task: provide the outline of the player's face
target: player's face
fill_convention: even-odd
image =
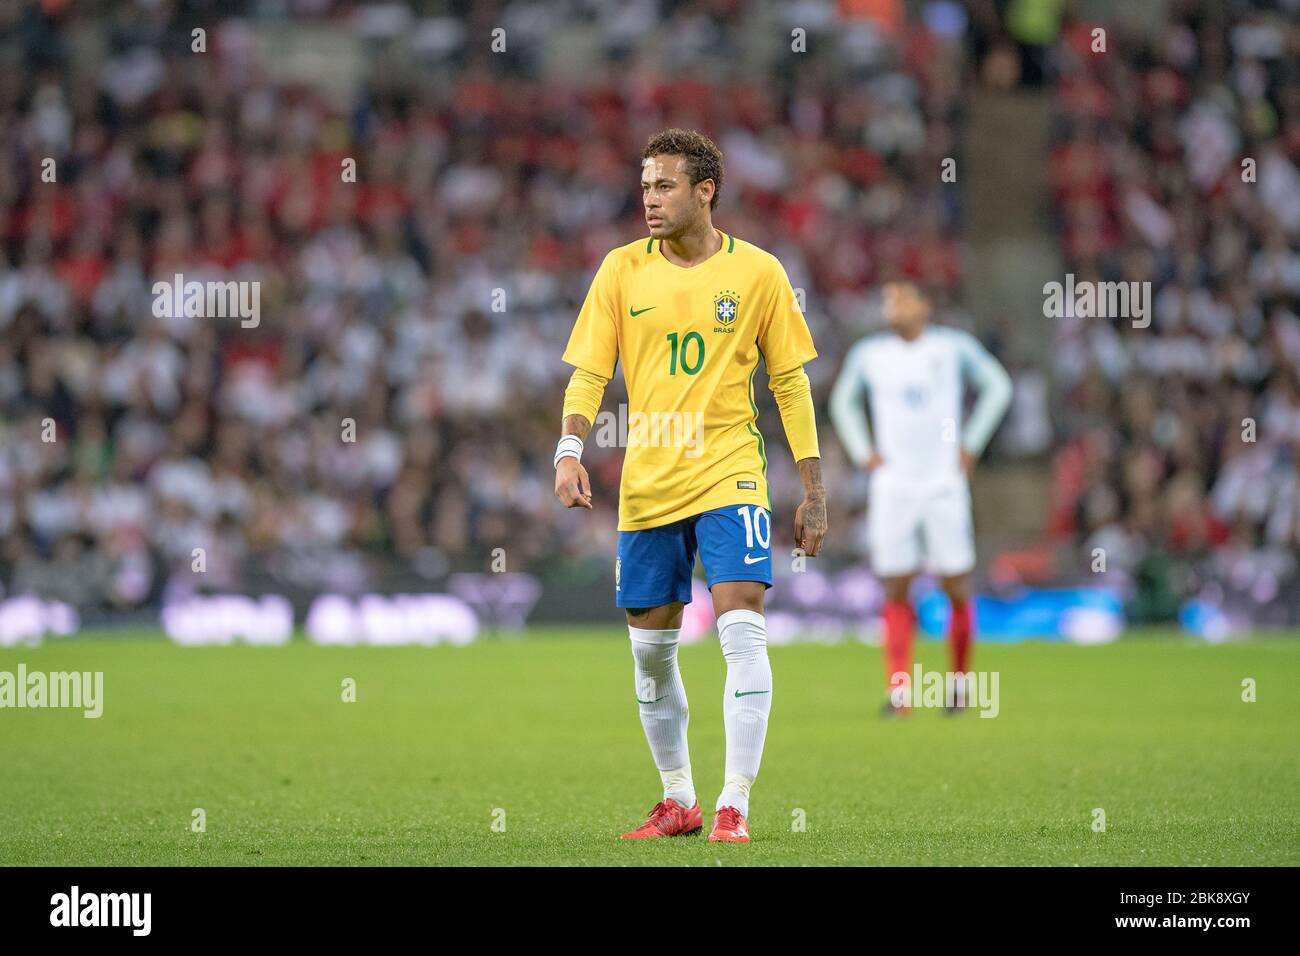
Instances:
[[[643,161],[641,182],[646,221],[652,237],[660,239],[672,239],[691,231],[707,207],[712,194],[706,184],[708,180],[692,188],[684,157],[662,153],[648,158]]]
[[[911,338],[920,333],[929,319],[930,309],[928,301],[916,286],[910,283],[895,282],[885,284],[883,291],[883,312],[885,320],[894,331],[907,338]]]

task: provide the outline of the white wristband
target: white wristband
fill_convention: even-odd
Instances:
[[[584,445],[582,439],[572,434],[566,434],[559,439],[554,459],[554,466],[558,467],[559,460],[566,457],[572,457],[580,461]]]

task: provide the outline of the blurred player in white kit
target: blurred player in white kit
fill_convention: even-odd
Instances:
[[[915,575],[924,569],[938,576],[951,603],[948,638],[952,673],[964,674],[969,667],[973,630],[971,573],[975,562],[968,477],[1005,412],[1011,397],[1011,380],[1003,368],[972,335],[960,330],[930,325],[931,303],[913,282],[890,282],[883,287],[883,313],[890,330],[865,337],[850,349],[831,396],[832,422],[853,464],[869,472],[868,543],[872,567],[885,586],[884,647],[887,686],[894,690],[910,682],[912,639],[917,617],[910,602],[910,588]],[[970,417],[962,422],[963,381],[972,385],[978,396]],[[897,694],[888,696],[883,714],[907,713]],[[869,429],[866,413],[868,403],[872,415]]]

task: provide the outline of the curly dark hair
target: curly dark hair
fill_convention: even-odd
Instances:
[[[710,204],[710,209],[716,209],[722,187],[724,174],[723,156],[719,148],[706,136],[698,131],[672,128],[651,136],[643,151],[643,160],[659,154],[681,155],[686,159],[686,168],[692,187],[707,179],[713,180],[715,188]]]

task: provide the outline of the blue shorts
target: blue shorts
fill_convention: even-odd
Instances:
[[[616,567],[616,607],[621,608],[650,608],[674,602],[690,603],[692,598],[692,577],[697,549],[704,565],[709,589],[721,581],[754,581],[772,587],[771,514],[765,508],[755,505],[733,505],[715,509],[662,526],[643,530],[619,531]]]

